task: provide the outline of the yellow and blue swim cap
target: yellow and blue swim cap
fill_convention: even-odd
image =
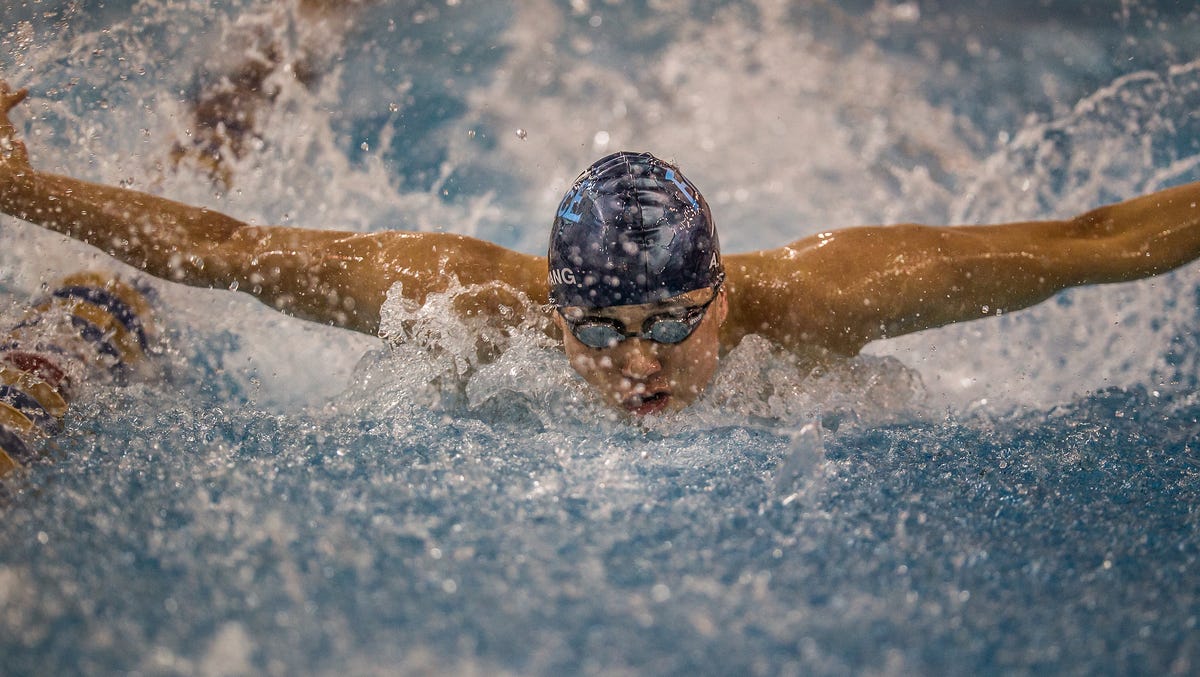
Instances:
[[[619,152],[598,160],[578,177],[559,207],[552,230],[548,254],[550,299],[554,305],[590,308],[658,302],[697,289],[716,286],[724,277],[717,236],[708,205],[698,190],[674,166],[648,153]]]

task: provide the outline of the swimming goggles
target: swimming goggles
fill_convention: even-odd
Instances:
[[[586,346],[596,349],[611,348],[629,338],[637,338],[663,344],[678,344],[690,337],[702,321],[708,308],[718,296],[720,287],[720,282],[712,288],[713,292],[709,300],[700,305],[660,313],[646,317],[640,331],[629,331],[625,324],[614,318],[598,316],[590,316],[575,320],[569,319],[560,307],[559,311],[573,336]]]

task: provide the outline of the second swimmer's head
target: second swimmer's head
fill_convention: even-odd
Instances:
[[[703,390],[717,367],[718,331],[725,318],[724,271],[712,216],[702,195],[676,167],[647,153],[619,152],[597,161],[578,177],[558,208],[551,235],[548,258],[550,297],[572,366],[613,404],[638,415],[677,410],[692,402]]]

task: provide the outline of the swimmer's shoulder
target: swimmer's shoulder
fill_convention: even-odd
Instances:
[[[879,229],[869,227],[814,234],[777,248],[724,256],[729,293],[729,314],[721,342],[730,348],[748,334],[761,335],[796,355],[809,354],[851,356],[857,354],[866,342],[860,327],[864,310],[863,299],[858,296],[858,276],[863,273],[864,262],[857,259],[856,253]]]
[[[441,289],[452,279],[465,286],[499,283],[524,293],[537,303],[547,303],[546,258],[517,251],[479,238],[455,233],[396,231],[385,231],[367,235],[371,238],[370,246],[378,249],[377,259],[393,281],[417,282],[421,288],[432,290]]]
[[[829,319],[836,303],[836,292],[821,277],[811,258],[805,255],[804,240],[785,247],[724,256],[730,310],[722,335],[722,344],[730,349],[750,334],[760,335],[796,354],[834,352],[840,354],[855,354],[858,346],[849,346],[830,325]]]
[[[828,281],[822,271],[823,266],[822,257],[816,255],[822,244],[821,236],[810,236],[780,247],[744,253],[728,254],[723,257],[732,302],[736,296],[739,304],[763,309],[774,308],[785,302],[804,305],[824,295],[828,288]]]

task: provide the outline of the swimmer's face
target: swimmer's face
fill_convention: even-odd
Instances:
[[[712,378],[718,362],[719,330],[727,315],[726,295],[723,286],[713,298],[713,289],[700,289],[658,303],[583,310],[565,309],[553,317],[563,333],[565,351],[572,367],[612,405],[635,416],[676,412],[688,406],[698,398]],[[584,344],[572,333],[566,318],[575,321],[586,319],[614,320],[631,333],[643,328],[647,319],[654,316],[683,317],[698,310],[712,298],[711,302],[692,334],[679,343],[667,344],[641,338],[627,338],[603,348],[594,348]]]

